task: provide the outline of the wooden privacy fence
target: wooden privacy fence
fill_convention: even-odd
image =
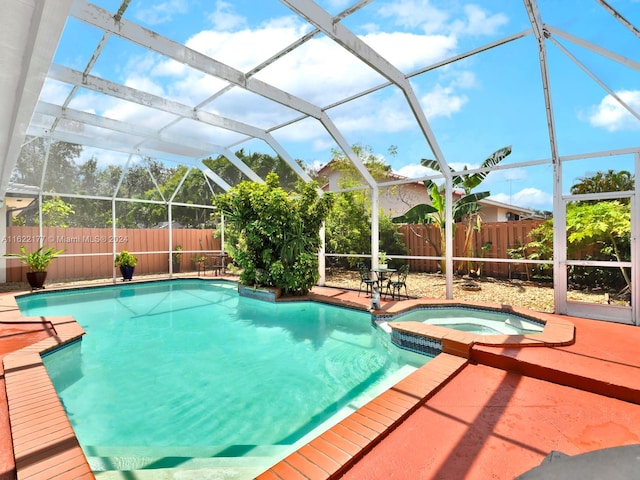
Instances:
[[[44,246],[64,249],[63,256],[56,258],[48,268],[48,280],[70,280],[100,278],[107,278],[113,276],[113,242],[117,252],[125,249],[135,253],[139,260],[136,269],[136,274],[168,273],[169,269],[169,254],[169,239],[167,229],[116,229],[114,237],[113,229],[45,227],[42,234]],[[542,223],[541,219],[519,221],[483,223],[480,231],[473,233],[473,257],[508,259],[507,249],[517,247],[530,241],[529,232]],[[181,271],[197,271],[192,259],[200,252],[221,250],[221,240],[214,237],[215,230],[207,229],[172,229],[173,248],[180,244],[185,252],[181,256]],[[410,256],[437,256],[437,252],[427,239],[439,245],[440,233],[437,227],[424,225],[403,225],[398,228],[402,234]],[[40,241],[39,227],[20,227],[12,226],[7,228],[5,240],[7,253],[18,253],[22,244],[30,251],[37,249]],[[507,277],[516,272],[525,272],[524,264],[510,264],[487,261],[482,264],[482,274],[497,277]],[[16,259],[6,258],[7,282],[25,281],[27,268]],[[409,263],[412,272],[437,272],[440,268],[440,262],[433,260],[411,259]],[[457,224],[454,239],[454,256],[468,256],[463,250],[465,233],[465,224]],[[483,252],[482,246],[489,242],[491,246]],[[453,262],[457,268],[459,262]]]
[[[498,222],[483,223],[480,231],[475,231],[472,235],[472,250],[471,255],[464,251],[464,245],[466,226],[460,223],[456,225],[453,257],[469,256],[476,257],[509,259],[507,249],[516,248],[529,242],[529,232],[541,224],[544,220],[524,220],[522,221]],[[440,230],[434,225],[402,225],[398,228],[402,235],[410,256],[437,256],[437,252],[431,243],[440,246]],[[525,264],[513,264],[493,262],[483,262],[482,269],[483,275],[499,277],[507,277],[516,272],[525,272]],[[440,261],[413,259],[409,261],[411,271],[428,272],[435,272],[440,270]],[[484,252],[482,247],[490,242],[490,246]],[[453,266],[457,269],[459,262],[455,261]]]
[[[116,251],[128,250],[138,256],[138,263],[135,270],[136,274],[168,273],[169,269],[169,234],[167,229],[115,229],[115,237],[112,228],[79,228],[43,227],[42,241],[45,248],[65,249],[62,255],[54,260],[48,268],[47,280],[70,280],[100,278],[107,278],[113,276],[113,244],[116,243]],[[196,267],[192,259],[201,252],[221,249],[221,240],[214,237],[215,230],[209,229],[172,229],[173,250],[180,244],[185,252],[181,254],[181,271],[195,271]],[[7,253],[18,253],[22,244],[29,251],[37,250],[41,239],[38,227],[22,227],[10,226],[4,239]],[[18,259],[6,258],[7,282],[25,281],[27,268]]]

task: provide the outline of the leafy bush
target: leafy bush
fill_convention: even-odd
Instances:
[[[326,221],[326,235],[327,251],[334,253],[370,255],[371,249],[371,222],[370,205],[365,194],[358,191],[350,191],[337,194],[335,203]],[[407,253],[407,249],[397,225],[392,222],[391,217],[382,210],[379,211],[379,250],[384,251],[389,255],[403,255]],[[328,264],[338,267],[354,266],[363,259],[352,257],[329,257]],[[394,268],[405,262],[399,260],[391,260],[390,263]]]
[[[137,257],[126,250],[124,250],[116,255],[115,260],[115,266],[117,267],[124,266],[128,266],[135,267],[138,261]]]
[[[27,265],[30,272],[44,272],[54,258],[64,251],[62,249],[56,251],[53,247],[45,248],[43,246],[32,252],[27,252],[26,248],[23,244],[20,248],[20,253],[10,254],[4,254],[8,257],[18,257],[23,264]]]
[[[318,197],[316,181],[299,185],[297,192],[288,193],[279,186],[278,176],[274,173],[269,173],[264,184],[246,181],[242,182],[228,192],[214,197],[214,204],[225,214],[229,241],[228,248],[236,263],[243,269],[240,278],[241,284],[280,288],[285,295],[304,295],[317,283],[319,276],[317,255],[321,246],[320,229],[332,206],[334,198],[330,192]]]
[[[567,255],[569,259],[580,257],[586,260],[615,261],[628,261],[630,257],[630,205],[617,201],[601,201],[596,203],[582,202],[568,203],[567,208]],[[571,266],[568,271],[568,280],[572,285],[588,287],[618,288],[625,284],[630,285],[628,274],[624,268],[616,270],[609,268]],[[530,232],[531,241],[526,244],[527,259],[548,260],[553,258],[553,219],[550,219]],[[548,265],[537,265],[533,268],[542,273],[550,271],[552,267]]]

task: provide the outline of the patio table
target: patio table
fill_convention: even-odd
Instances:
[[[388,276],[385,274],[392,274],[398,271],[397,269],[387,268],[372,268],[371,271],[376,274],[376,276],[378,291],[381,292],[382,285],[384,281],[388,279],[390,275]]]

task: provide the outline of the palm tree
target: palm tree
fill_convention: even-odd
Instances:
[[[597,193],[623,191],[630,191],[634,190],[635,183],[633,174],[625,170],[616,171],[610,168],[607,172],[599,171],[592,175],[579,178],[577,183],[571,186],[571,194],[578,194]],[[624,203],[628,203],[627,199]],[[589,203],[594,203],[594,200]]]
[[[471,174],[463,173],[467,170],[466,165],[461,173],[451,169],[453,187],[463,189],[464,195],[455,201],[452,206],[454,223],[466,219],[466,228],[464,250],[471,257],[471,249],[472,231],[480,229],[481,220],[478,214],[480,207],[478,202],[490,195],[489,191],[474,193],[470,192],[479,186],[489,173],[488,171],[482,171]],[[431,205],[425,204],[416,205],[403,215],[393,219],[394,223],[411,223],[434,224],[440,229],[440,250],[432,241],[431,243],[440,257],[445,250],[445,201],[443,193],[444,188],[437,186],[431,179],[423,182],[429,194],[431,201]],[[484,160],[480,167],[482,169],[487,169],[498,164],[512,152],[512,146],[506,146],[496,151]],[[427,159],[422,159],[420,164],[432,170],[441,171],[438,161]],[[445,271],[445,259],[441,263],[443,274]]]

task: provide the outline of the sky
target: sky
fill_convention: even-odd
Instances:
[[[503,146],[512,145],[513,152],[502,164],[550,159],[551,155],[537,44],[532,34],[496,48],[410,78],[412,88],[426,116],[436,144],[427,142],[401,90],[390,86],[325,111],[349,144],[367,145],[400,175],[415,178],[432,173],[420,166],[420,159],[432,159],[438,149],[452,169],[477,168],[486,157]],[[551,32],[554,42],[546,42],[553,113],[560,156],[640,147],[640,122],[599,83],[604,84],[638,114],[640,110],[640,38],[607,13],[596,0],[538,0],[543,23],[632,60],[628,67]],[[416,73],[433,64],[531,28],[523,2],[496,0],[375,0],[340,22],[404,74]],[[313,29],[304,20],[277,0],[131,0],[124,17],[246,73]],[[112,36],[90,74],[163,96],[261,128],[272,128],[296,118],[300,115],[236,87],[213,101],[205,102],[226,83]],[[365,90],[385,84],[386,79],[350,55],[321,33],[254,76],[319,107],[326,107]],[[500,170],[489,175],[480,190],[490,190],[492,199],[533,209],[552,210],[552,165]],[[337,145],[318,121],[307,119],[272,131],[273,136],[291,156],[315,167],[328,163]],[[165,127],[173,117],[81,89],[70,103],[70,107],[155,128]],[[55,63],[83,71],[103,32],[70,18],[56,52]],[[565,193],[580,178],[606,169],[635,171],[633,155],[606,156],[563,163],[562,188]],[[171,133],[201,136],[211,143],[273,154],[271,148],[260,140],[236,143],[243,138],[235,133],[208,130],[185,120],[169,127]],[[640,0],[608,0],[635,27],[640,29]],[[60,104],[71,89],[66,85],[47,80],[41,99]],[[127,156],[115,152],[88,148],[84,155],[95,155],[102,163],[123,162]],[[316,3],[334,16],[353,4],[343,0],[323,0]],[[95,4],[113,13],[118,9],[120,0],[94,0]]]

